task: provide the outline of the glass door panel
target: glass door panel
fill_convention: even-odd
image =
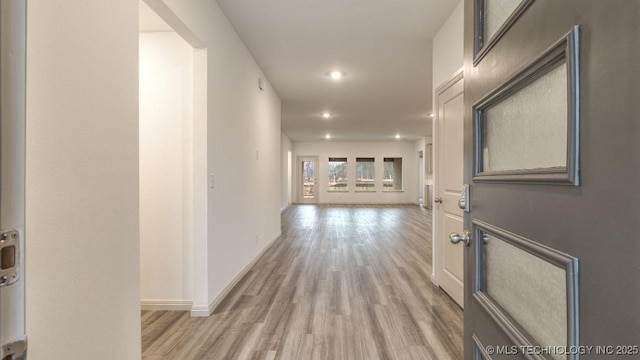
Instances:
[[[314,161],[302,161],[302,169],[303,175],[302,173],[303,183],[303,199],[311,199],[315,198],[316,190],[315,185],[315,165]]]

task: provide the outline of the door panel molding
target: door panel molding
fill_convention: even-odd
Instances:
[[[474,25],[474,39],[475,43],[474,48],[474,58],[473,65],[476,66],[499,41],[509,29],[535,0],[523,0],[498,29],[495,34],[488,39],[486,39],[485,29],[486,11],[486,0],[474,0],[474,7],[475,18]]]
[[[517,348],[530,347],[537,345],[535,341],[532,340],[530,336],[526,335],[526,331],[520,326],[518,326],[516,321],[512,319],[509,315],[502,311],[500,307],[493,302],[486,294],[479,292],[473,294],[473,298],[488,315],[498,326],[502,331],[513,343]],[[530,360],[552,360],[552,358],[537,354],[525,354],[524,356]]]
[[[640,319],[639,242],[640,225],[636,215],[640,213],[640,192],[634,190],[640,182],[640,129],[637,125],[640,87],[640,74],[637,70],[640,56],[640,24],[637,20],[640,9],[640,1],[569,0],[565,1],[535,1],[491,50],[481,62],[474,66],[474,27],[469,25],[464,28],[465,108],[465,183],[470,183],[472,212],[464,214],[466,229],[473,230],[472,218],[493,224],[579,259],[579,332],[574,333],[582,346],[638,344]],[[472,106],[574,28],[576,24],[580,25],[579,96],[580,186],[550,186],[524,182],[474,181],[474,119]],[[486,346],[513,344],[473,296],[476,240],[465,249],[465,360],[473,360],[474,344],[472,336],[475,332]],[[474,0],[464,0],[464,24],[474,24]],[[535,312],[526,309],[515,313],[518,317],[531,316]],[[566,99],[561,100],[548,103],[559,108]],[[582,354],[580,358],[598,358],[597,354]],[[555,283],[554,295],[564,286]],[[491,354],[494,359],[507,359],[503,355]],[[526,359],[520,354],[508,359]],[[560,124],[564,118],[556,117],[556,124]],[[563,81],[557,81],[554,88],[558,89]],[[578,304],[576,298],[568,302]]]
[[[571,30],[524,67],[513,74],[503,83],[483,97],[473,105],[474,141],[475,152],[474,161],[474,173],[473,180],[479,182],[505,182],[554,184],[579,186],[579,110],[580,106],[579,75],[579,26],[574,26]],[[566,166],[534,169],[491,171],[484,168],[485,158],[484,149],[486,145],[485,132],[487,124],[487,110],[493,106],[507,99],[554,69],[566,62],[567,86],[567,123]]]
[[[491,234],[513,246],[518,248],[565,271],[566,279],[566,326],[567,330],[566,347],[579,346],[579,298],[578,259],[562,252],[492,225],[477,219],[473,219],[472,223],[474,227],[474,238],[477,239],[475,249],[475,266],[473,280],[473,298],[516,346],[530,346],[539,345],[521,324],[520,324],[485,291],[485,283],[486,261],[484,247],[487,246],[484,234]],[[571,360],[577,359],[577,354],[569,354],[566,359]],[[548,359],[545,357],[532,355],[529,359]]]
[[[473,333],[472,338],[474,345],[474,351],[473,360],[492,360],[492,358],[490,354],[489,355],[486,349],[488,349],[483,344],[477,335],[477,334]]]

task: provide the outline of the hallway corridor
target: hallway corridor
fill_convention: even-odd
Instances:
[[[431,213],[416,206],[350,206],[301,205],[289,207],[282,215],[282,235],[247,274],[209,318],[190,318],[188,312],[142,311],[142,358],[147,360],[170,359],[317,359],[330,360],[413,359],[462,360],[462,311],[438,288],[430,282],[431,266]]]

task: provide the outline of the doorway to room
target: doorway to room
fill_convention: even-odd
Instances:
[[[190,33],[184,36],[185,28],[178,33],[174,28],[182,23],[170,12],[150,7],[147,3],[140,1],[139,70],[139,148],[140,200],[141,310],[192,310],[206,299],[206,281],[206,274],[196,269],[206,268],[206,258],[199,257],[206,238],[207,179],[206,166],[206,52]]]

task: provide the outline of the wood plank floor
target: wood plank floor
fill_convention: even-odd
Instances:
[[[188,312],[142,311],[142,337],[143,359],[321,359],[326,360],[419,359],[462,360],[462,311],[438,288],[431,283],[431,221],[429,212],[416,206],[327,206],[301,205],[289,207],[282,215],[283,234],[233,290],[209,318],[190,318]]]

